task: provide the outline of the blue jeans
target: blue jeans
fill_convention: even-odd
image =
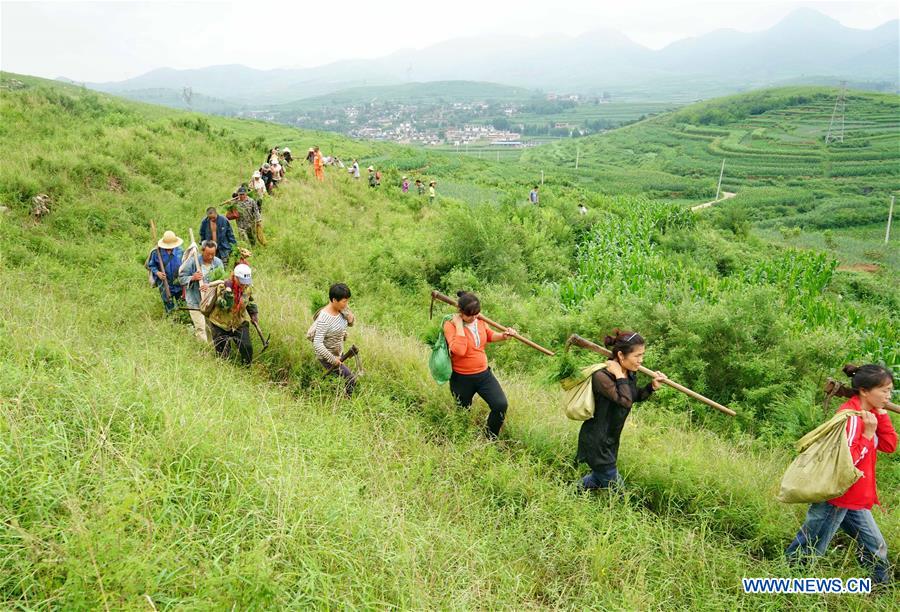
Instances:
[[[581,482],[585,490],[592,490],[621,487],[624,483],[623,479],[618,472],[616,466],[612,465],[600,470],[595,470],[584,476]]]
[[[890,581],[886,542],[879,529],[870,510],[850,510],[834,506],[826,501],[810,505],[804,524],[785,552],[789,562],[803,561],[803,557],[824,555],[831,540],[840,527],[857,542],[857,556],[861,564],[871,569],[874,583],[886,583]]]

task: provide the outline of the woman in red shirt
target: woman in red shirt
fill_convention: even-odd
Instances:
[[[458,295],[458,312],[443,327],[451,358],[452,372],[449,384],[451,393],[458,404],[466,408],[471,406],[473,398],[476,393],[487,403],[490,409],[485,432],[489,439],[496,439],[503,424],[508,406],[508,401],[502,389],[487,364],[485,346],[489,343],[503,341],[516,334],[515,330],[508,328],[506,333],[497,333],[488,328],[484,322],[478,319],[480,312],[480,302],[475,294],[461,291]]]
[[[796,562],[812,555],[824,555],[831,540],[839,527],[857,541],[859,561],[871,568],[873,583],[888,583],[890,579],[886,542],[874,520],[871,509],[878,502],[875,477],[877,451],[893,453],[897,445],[897,435],[885,407],[893,392],[893,377],[889,369],[871,363],[860,367],[847,365],[843,371],[852,378],[852,387],[858,393],[838,409],[863,412],[862,416],[850,416],[847,421],[847,439],[853,461],[857,468],[863,472],[863,476],[840,497],[811,505],[803,525],[786,552],[789,562]]]

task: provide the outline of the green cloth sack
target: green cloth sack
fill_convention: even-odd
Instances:
[[[595,364],[583,368],[578,376],[567,378],[561,381],[562,391],[562,402],[566,418],[577,421],[585,421],[593,418],[595,410],[595,403],[592,388],[592,378],[594,373],[606,367],[606,362]]]
[[[440,385],[447,383],[451,377],[452,371],[452,366],[449,349],[443,329],[444,323],[452,318],[452,314],[443,318],[438,335],[433,344],[431,354],[429,360],[429,369],[434,380]]]
[[[857,411],[841,411],[828,421],[807,434],[797,442],[796,447],[799,454],[787,469],[783,477],[777,499],[785,503],[816,503],[833,499],[844,494],[864,474],[853,465],[846,433],[846,422],[849,417],[862,415]]]

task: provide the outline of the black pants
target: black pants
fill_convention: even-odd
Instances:
[[[465,375],[453,372],[449,382],[451,393],[458,404],[462,407],[467,408],[471,406],[473,398],[476,393],[487,403],[490,409],[485,432],[489,438],[496,439],[504,422],[506,412],[508,408],[508,401],[499,383],[489,368],[479,374]]]
[[[221,328],[210,322],[213,346],[220,357],[226,358],[230,355],[232,346],[232,340],[237,346],[242,362],[247,365],[251,363],[253,355],[253,348],[249,330],[249,324],[245,322],[236,331],[229,331]]]

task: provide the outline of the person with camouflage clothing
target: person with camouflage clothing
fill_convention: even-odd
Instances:
[[[246,187],[241,184],[236,193],[237,199],[236,203],[239,214],[237,221],[239,235],[252,245],[256,244],[258,236],[257,230],[262,221],[258,206],[255,200],[248,197]],[[259,242],[263,242],[262,238]]]

